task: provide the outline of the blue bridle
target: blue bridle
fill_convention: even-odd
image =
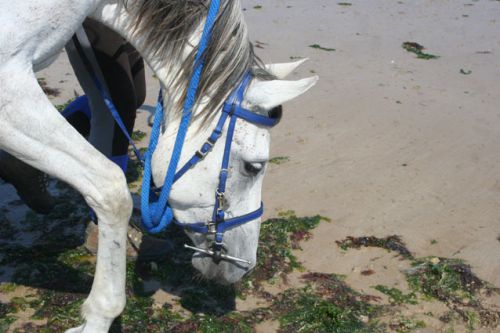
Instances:
[[[278,123],[281,117],[281,111],[270,113],[269,116],[260,115],[242,107],[243,98],[246,90],[252,79],[252,75],[248,73],[226,101],[223,106],[218,122],[211,134],[196,153],[175,173],[173,184],[177,181],[209,154],[214,146],[222,135],[226,123],[228,122],[226,138],[219,177],[219,182],[214,194],[215,202],[211,220],[207,222],[185,223],[174,218],[168,203],[163,216],[167,216],[173,222],[180,227],[192,232],[214,236],[214,242],[211,249],[203,249],[187,246],[189,248],[212,256],[216,261],[224,259],[248,263],[247,261],[224,254],[223,236],[226,231],[262,217],[263,211],[263,204],[257,209],[242,216],[226,218],[225,206],[226,190],[229,168],[231,149],[236,122],[238,118],[259,126],[272,127]],[[159,200],[157,193],[165,191],[165,187],[150,189],[150,199]],[[145,172],[143,183],[143,202],[145,195],[145,190],[150,186]],[[150,164],[150,159],[153,151],[148,151],[145,165],[147,169]],[[155,232],[158,228],[154,226],[152,232]],[[156,202],[151,205],[156,208]],[[151,229],[145,224],[146,229]],[[143,216],[147,209],[143,210]]]
[[[263,213],[263,204],[262,201],[259,208],[244,215],[230,218],[226,218],[225,206],[226,198],[226,188],[229,170],[229,164],[234,132],[237,119],[239,118],[256,125],[268,127],[273,127],[279,122],[281,114],[279,113],[271,114],[270,117],[257,114],[242,107],[242,103],[245,92],[252,78],[251,74],[247,74],[225,103],[222,109],[221,115],[215,128],[207,140],[193,156],[176,174],[174,182],[181,178],[186,172],[192,168],[208,154],[221,136],[226,122],[229,121],[221,167],[219,175],[219,182],[215,194],[215,202],[211,221],[207,222],[191,223],[184,223],[175,219],[173,220],[176,225],[195,233],[214,235],[214,241],[211,251],[201,251],[212,256],[216,262],[221,259],[229,259],[234,260],[238,258],[230,257],[221,252],[224,250],[223,237],[226,231],[252,221],[261,217]],[[189,248],[199,251],[201,249],[190,247]],[[245,260],[235,260],[245,262]]]
[[[258,209],[238,217],[226,218],[225,201],[231,149],[236,123],[238,118],[259,126],[272,127],[278,123],[281,117],[281,110],[273,110],[268,116],[260,115],[242,107],[243,98],[253,76],[249,73],[245,74],[242,80],[223,105],[220,117],[215,128],[209,137],[197,152],[178,170],[178,165],[189,125],[202,71],[204,65],[203,56],[211,37],[211,33],[220,7],[220,0],[212,0],[210,6],[203,32],[195,59],[195,65],[188,89],[180,124],[164,182],[162,188],[152,188],[152,178],[151,161],[159,139],[164,117],[163,98],[160,90],[149,146],[143,159],[139,151],[135,149],[138,158],[144,161],[144,171],[141,200],[142,221],[145,229],[151,233],[158,233],[165,229],[172,222],[184,229],[196,233],[214,236],[213,244],[208,250],[185,245],[186,247],[210,256],[218,263],[221,259],[250,264],[249,261],[227,255],[224,251],[223,236],[226,231],[262,217],[263,211],[263,203]],[[222,135],[227,120],[229,121],[218,184],[214,194],[215,200],[212,217],[210,221],[194,223],[185,223],[174,218],[172,210],[168,202],[173,184],[205,158]],[[124,129],[123,123],[110,98],[97,80],[96,84],[117,123]],[[125,135],[133,145],[133,142],[125,129]]]

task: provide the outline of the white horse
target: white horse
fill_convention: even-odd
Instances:
[[[193,63],[193,55],[203,27],[208,1],[154,0],[26,0],[20,1],[0,0],[0,108],[0,147],[25,162],[71,185],[80,192],[99,218],[99,246],[95,276],[91,291],[82,309],[85,324],[66,332],[105,333],[125,306],[125,257],[127,225],[132,211],[132,200],[122,171],[99,152],[72,128],[53,106],[37,83],[35,72],[49,65],[88,16],[103,23],[120,34],[136,47],[163,84],[166,101],[166,124],[153,159],[153,179],[161,186],[179,122],[179,105],[182,100]],[[206,54],[206,67],[202,76],[200,94],[193,110],[195,116],[189,129],[180,164],[186,161],[199,147],[214,127],[222,104],[246,71],[251,70],[257,63],[250,44],[239,1],[225,0],[213,32],[212,42]],[[237,121],[232,147],[228,183],[228,200],[226,209],[228,216],[238,216],[258,208],[261,200],[261,187],[269,150],[270,139],[268,129],[241,120]],[[186,223],[210,220],[223,150],[224,135],[210,154],[173,187],[169,202],[176,217]],[[257,113],[265,113],[305,92],[316,83],[317,77],[294,81],[280,80],[298,66],[301,62],[267,66],[267,74],[260,68],[255,73],[244,99],[245,107]],[[251,264],[246,267],[227,261],[215,263],[207,256],[193,255],[193,265],[207,277],[222,283],[234,283],[255,265],[260,219],[226,232],[225,240],[227,253],[248,260]],[[207,236],[188,233],[195,245],[202,248],[207,244]]]

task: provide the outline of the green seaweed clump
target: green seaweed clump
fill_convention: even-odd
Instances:
[[[133,132],[131,136],[132,140],[137,141],[135,142],[143,140],[147,135],[145,132],[138,130],[137,130]]]
[[[130,158],[127,165],[126,176],[127,182],[129,186],[134,185],[130,183],[133,183],[142,181],[143,169],[143,167],[140,161],[135,158]]]
[[[279,295],[272,305],[273,312],[279,318],[281,333],[301,332],[306,333],[319,333],[323,332],[333,333],[370,332],[382,332],[382,328],[373,319],[380,310],[380,306],[372,305],[367,302],[372,296],[360,294],[349,287],[340,277],[333,274],[309,273],[302,277],[311,284],[302,289],[290,289]]]
[[[416,54],[418,59],[423,59],[425,60],[436,59],[440,57],[432,54],[424,53],[423,51],[425,48],[421,45],[415,42],[404,42],[402,45],[403,49],[404,49],[409,52]]]
[[[408,294],[403,293],[402,291],[396,288],[390,288],[386,286],[380,285],[378,285],[373,288],[381,292],[389,297],[389,302],[392,304],[398,305],[403,304],[417,304],[418,302],[416,294],[412,292]]]
[[[34,319],[47,319],[47,323],[39,328],[41,332],[62,332],[71,327],[75,327],[80,325],[80,309],[85,299],[86,294],[67,293],[63,293],[50,290],[42,290],[39,295],[39,299],[31,304],[33,308],[38,309],[33,316]]]
[[[7,332],[8,329],[12,323],[16,321],[16,318],[11,315],[16,312],[15,307],[13,307],[11,303],[6,303],[0,302],[0,332]]]
[[[269,161],[269,163],[277,165],[280,165],[285,163],[289,161],[291,159],[287,156],[278,156],[271,158]]]
[[[498,289],[492,287],[474,274],[469,266],[462,261],[457,259],[439,258],[435,257],[429,258],[415,259],[412,264],[414,266],[405,272],[408,283],[412,289],[421,293],[426,297],[437,299],[447,305],[452,311],[456,313],[471,327],[475,326],[475,322],[480,322],[482,326],[497,328],[500,323],[500,311],[490,308],[488,308],[483,305],[479,296],[482,294],[490,295],[493,293],[498,293]]]
[[[423,258],[415,260],[412,268],[406,271],[407,279],[411,288],[420,292],[426,296],[447,302],[449,301],[458,302],[465,300],[473,301],[475,293],[485,286],[485,283],[471,272],[471,268],[460,260],[455,259],[437,258]]]
[[[362,247],[374,247],[383,248],[389,251],[393,251],[399,253],[399,255],[406,259],[413,259],[413,256],[406,246],[402,240],[400,236],[392,235],[384,238],[380,238],[373,236],[354,237],[350,236],[345,239],[340,241],[336,241],[336,243],[341,249],[346,250],[350,248],[354,248],[358,249]]]
[[[244,317],[239,314],[233,312],[227,315],[219,317],[211,316],[204,316],[200,319],[192,320],[185,323],[196,327],[196,332],[211,333],[250,333],[254,332],[253,327],[247,323]],[[176,332],[175,328],[173,332]]]
[[[319,225],[320,221],[329,221],[329,219],[318,215],[310,217],[297,217],[293,211],[287,211],[279,214],[277,218],[270,219],[262,223],[256,269],[250,276],[254,284],[265,280],[269,280],[280,274],[286,274],[295,269],[302,269],[301,265],[291,250],[300,249],[299,241],[310,239],[311,235],[310,231]]]
[[[313,44],[308,46],[315,49],[317,49],[330,52],[335,51],[337,50],[334,48],[330,48],[324,47],[318,44]]]

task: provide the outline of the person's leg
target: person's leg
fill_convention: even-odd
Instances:
[[[86,21],[86,31],[91,41],[97,62],[104,77],[109,94],[129,133],[132,134],[136,116],[136,110],[144,102],[146,90],[145,83],[144,63],[137,51],[128,43],[124,44],[122,40],[113,32],[103,26],[91,21]],[[162,256],[172,249],[172,245],[164,240],[143,235],[141,230],[133,224],[128,231],[128,238],[127,255],[131,257],[140,256],[144,258],[150,258]],[[125,171],[128,158],[129,142],[116,123],[108,132],[112,137],[111,150],[104,153]],[[98,225],[89,222],[86,232],[86,238],[85,247],[94,254],[97,250],[98,232]],[[109,110],[93,110],[91,112],[105,112],[109,115]]]
[[[144,62],[138,51],[133,48],[129,43],[127,51],[130,67],[130,71],[132,76],[135,90],[136,104],[136,109],[140,108],[144,102],[146,97],[146,82],[145,75]]]
[[[136,109],[143,103],[145,96],[145,88],[144,67],[143,62],[136,50],[113,31],[101,24],[91,20],[87,20],[84,24],[85,29],[92,45],[94,53],[105,80],[111,98],[130,136],[132,133],[136,116]],[[110,151],[103,152],[109,157],[125,171],[128,158],[128,151],[129,143],[127,138],[122,132],[119,126],[115,123],[108,131],[112,137],[112,142]]]

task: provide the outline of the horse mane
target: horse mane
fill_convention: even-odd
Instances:
[[[187,92],[187,86],[190,79],[196,53],[198,49],[197,44],[182,65],[178,62],[182,58],[185,45],[200,26],[208,12],[209,0],[143,0],[134,2],[134,6],[129,9],[135,19],[135,29],[137,34],[144,38],[146,49],[170,69],[174,69],[174,73],[168,73],[172,80],[168,84],[169,91],[176,96],[174,104],[172,97],[164,103],[180,111]],[[248,71],[253,71],[257,77],[269,80],[272,76],[264,70],[261,60],[255,55],[253,47],[248,36],[248,31],[242,12],[239,0],[222,0],[218,17],[213,28],[211,41],[204,54],[205,64],[201,77],[196,103],[199,104],[204,96],[210,96],[210,101],[198,117],[203,117],[203,122],[207,124],[231,91]]]

